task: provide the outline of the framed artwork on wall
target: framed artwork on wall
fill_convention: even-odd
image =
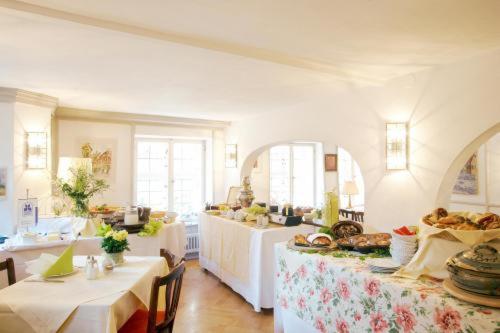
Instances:
[[[89,158],[92,160],[92,171],[98,178],[105,179],[108,183],[113,184],[115,183],[116,173],[116,163],[117,141],[116,139],[100,138],[78,138],[75,149],[79,151],[77,155],[78,157]]]
[[[478,155],[476,151],[469,159],[465,164],[458,176],[455,184],[453,190],[453,194],[470,195],[475,195],[479,194],[478,169]]]
[[[235,144],[226,144],[225,149],[225,167],[228,168],[236,168],[237,166],[237,145]]]
[[[325,172],[332,172],[337,171],[337,154],[325,154],[324,157],[324,166]]]
[[[7,196],[7,169],[5,168],[0,168],[0,200],[3,199],[5,199]]]

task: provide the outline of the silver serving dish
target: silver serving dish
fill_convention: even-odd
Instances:
[[[472,249],[460,252],[447,260],[447,268],[450,274],[450,278],[456,286],[467,291],[479,294],[494,296],[500,296],[500,255],[495,248],[487,244],[481,244],[473,247]]]

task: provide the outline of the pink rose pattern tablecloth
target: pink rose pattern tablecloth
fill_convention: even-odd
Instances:
[[[417,281],[393,277],[389,275],[372,273],[361,260],[350,258],[336,258],[327,255],[323,256],[317,254],[285,253],[291,251],[282,243],[276,246],[277,257],[276,288],[277,303],[281,308],[290,310],[299,318],[322,333],[331,332],[345,333],[350,332],[373,332],[377,333],[412,332],[447,333],[500,332],[500,310],[492,308],[477,306],[457,300],[443,290],[440,282],[427,279]],[[300,260],[300,265],[294,264],[298,269],[290,272],[286,262],[290,260]]]

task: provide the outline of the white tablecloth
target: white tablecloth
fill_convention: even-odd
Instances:
[[[272,308],[274,291],[274,256],[273,247],[275,243],[286,241],[292,238],[295,234],[313,232],[314,227],[306,225],[302,225],[294,227],[283,227],[263,229],[258,229],[242,223],[215,216],[200,213],[200,266],[208,270],[214,274],[253,305],[255,311],[260,311],[261,308]]]
[[[186,251],[186,228],[184,222],[176,222],[169,224],[165,224],[156,236],[148,237],[140,237],[136,234],[130,234],[128,238],[131,251],[127,251],[125,255],[138,256],[158,256],[161,248],[169,249],[177,258],[185,257]],[[48,247],[47,243],[42,243],[40,247],[27,250],[15,251],[11,252],[4,249],[3,245],[0,245],[0,261],[4,260],[10,256],[14,259],[17,280],[26,278],[29,274],[25,272],[26,267],[25,262],[36,259],[43,253],[48,253],[56,255],[60,255],[64,249],[69,245],[61,241],[52,243],[53,246]],[[75,245],[74,255],[100,255],[102,251],[100,246],[101,242],[101,237],[92,237],[88,238],[79,238]],[[0,289],[7,286],[7,279],[6,274],[0,274]],[[59,231],[59,227],[55,230]]]
[[[126,257],[126,263],[121,266],[115,268],[113,272],[96,280],[86,280],[83,271],[67,277],[61,278],[66,283],[31,283],[20,281],[12,286],[0,290],[0,332],[5,333],[26,333],[73,332],[77,333],[96,332],[116,332],[139,307],[147,307],[149,302],[151,283],[154,276],[162,276],[168,273],[168,267],[164,258],[160,257]],[[75,262],[84,263],[85,257],[75,257]]]

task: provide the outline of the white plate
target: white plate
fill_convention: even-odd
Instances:
[[[58,278],[72,275],[77,273],[78,271],[79,273],[79,269],[76,267],[73,268],[75,269],[71,272],[57,275],[52,275],[44,278],[47,279]]]
[[[373,258],[371,259],[367,259],[365,262],[370,266],[374,268],[387,269],[396,269],[400,267],[401,266],[390,258]]]

